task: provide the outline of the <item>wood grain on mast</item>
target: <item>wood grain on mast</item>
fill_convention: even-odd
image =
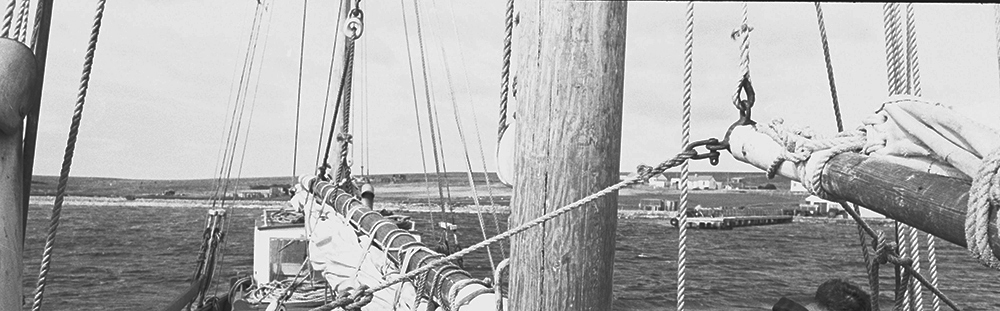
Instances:
[[[517,52],[516,86],[514,92],[519,126],[515,159],[514,193],[512,199],[511,227],[519,225],[615,183],[619,180],[624,72],[626,13],[627,4],[623,1],[598,2],[533,0],[519,2],[515,19],[515,45]],[[596,201],[593,205],[564,215],[512,238],[509,310],[611,310],[617,203],[617,194],[612,194]]]

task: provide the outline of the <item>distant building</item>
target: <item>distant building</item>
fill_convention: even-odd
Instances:
[[[793,180],[791,181],[790,182],[790,191],[793,193],[805,193],[809,192],[807,190],[802,183],[794,180]]]
[[[810,208],[815,209],[815,212],[821,215],[824,214],[840,214],[847,217],[839,203],[825,200],[814,195],[811,195],[804,199],[800,204],[800,208]],[[886,218],[885,216],[870,210],[864,207],[859,207],[859,215],[863,218]]]
[[[689,189],[710,190],[715,190],[719,189],[719,183],[715,180],[713,176],[709,175],[707,176],[694,174],[688,177],[687,185]],[[670,178],[670,187],[674,189],[681,189],[681,178]]]
[[[266,189],[254,189],[240,190],[236,192],[236,197],[241,198],[267,198],[272,197],[272,191],[271,187]]]
[[[727,189],[742,189],[746,188],[745,184],[744,183],[744,178],[746,177],[730,177],[727,184],[725,187]]]
[[[653,187],[658,188],[663,188],[668,186],[669,180],[667,177],[662,174],[659,174],[649,179],[648,184]]]

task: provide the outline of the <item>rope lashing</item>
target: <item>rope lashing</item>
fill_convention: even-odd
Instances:
[[[47,279],[50,268],[55,239],[60,221],[61,211],[65,196],[71,166],[88,88],[98,39],[105,6],[105,0],[99,0],[85,57],[83,70],[76,103],[71,124],[57,188],[57,192],[52,211],[46,240],[42,256],[33,304],[32,311],[40,311]]]
[[[997,173],[1000,169],[1000,149],[986,155],[983,159],[983,163],[978,173],[974,178],[970,189],[966,215],[965,228],[968,251],[984,265],[994,269],[1000,269],[1000,260],[994,256],[993,250],[989,243],[989,215],[994,209],[993,205],[1000,206],[1000,177]]]
[[[679,201],[678,218],[678,241],[677,278],[677,288],[676,292],[677,302],[677,310],[682,311],[685,307],[686,279],[687,247],[687,218],[689,187],[688,183],[689,171],[689,164],[686,160],[681,166],[681,193]],[[692,88],[693,58],[694,22],[694,2],[688,1],[686,8],[685,38],[684,57],[682,119],[682,146],[690,145]]]
[[[365,285],[361,285],[360,287],[351,291],[347,291],[340,293],[334,301],[324,305],[309,310],[312,311],[330,311],[339,308],[345,311],[361,311],[361,308],[367,305],[373,299],[373,295],[368,292],[368,287]]]
[[[701,154],[695,148],[719,143],[714,139],[693,142],[674,157],[659,164],[655,167],[641,166],[637,169],[637,173],[626,179],[574,202],[490,238],[427,264],[419,268],[393,278],[365,292],[372,293],[388,288],[395,284],[411,279],[432,269],[449,263],[487,246],[542,224],[561,215],[581,207],[630,185],[647,180],[652,177],[663,173],[668,169],[678,166],[684,162],[693,159],[717,159],[718,152]]]

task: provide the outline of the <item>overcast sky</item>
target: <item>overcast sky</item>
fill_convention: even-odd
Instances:
[[[230,1],[108,1],[72,172],[73,176],[170,179],[214,177],[229,107],[236,66],[242,62],[256,0]],[[472,113],[478,121],[488,167],[493,170],[503,31],[504,1],[419,1],[434,101],[438,105],[449,172],[465,169],[443,64],[447,61],[475,168],[483,167],[475,139]],[[630,2],[628,12],[622,152],[622,171],[661,161],[679,152],[684,6],[681,2]],[[371,173],[422,172],[400,5],[399,1],[364,1],[366,26],[355,71],[356,163],[363,143],[369,145]],[[833,133],[835,126],[813,4],[809,3],[750,3],[751,68],[758,97],[754,115],[759,122],[781,117],[792,123],[812,125],[818,132]],[[993,5],[971,4],[915,4],[923,95],[953,106],[987,122],[1000,116],[1000,84]],[[261,70],[250,132],[242,176],[279,176],[291,174],[302,1],[273,1],[261,31],[260,60],[254,67]],[[852,128],[881,104],[887,92],[881,5],[840,3],[823,5],[846,127]],[[36,174],[58,175],[94,9],[94,1],[62,1],[55,5],[35,170]],[[696,4],[693,139],[719,136],[738,115],[729,101],[738,75],[738,44],[728,37],[740,20],[740,3],[702,3]],[[309,1],[298,169],[300,174],[314,168],[336,11],[332,1]],[[693,164],[693,170],[757,170],[726,156],[716,168],[702,162]],[[405,0],[411,43],[417,53],[412,0]],[[362,106],[367,105],[370,134],[362,138]],[[421,115],[427,112],[417,71]]]

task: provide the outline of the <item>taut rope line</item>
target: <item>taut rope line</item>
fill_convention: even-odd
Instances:
[[[825,24],[824,16],[820,2],[814,2],[815,8],[820,35],[831,95],[835,120],[838,132],[844,131],[842,118],[835,78]],[[867,242],[867,238],[861,225],[857,223],[857,231],[863,257],[869,276],[877,274],[878,265],[873,265],[871,253],[866,246]],[[873,294],[873,309],[878,310],[878,301],[879,282],[877,278],[868,277],[869,287]],[[860,212],[858,205],[852,205],[856,212]]]
[[[535,219],[508,230],[502,233],[432,262],[419,268],[393,278],[364,292],[370,294],[415,277],[436,267],[449,263],[470,253],[544,223],[554,218],[585,205],[618,190],[662,173],[666,170],[677,166],[690,159],[701,158],[692,145],[688,145],[686,150],[665,161],[654,167],[640,166],[638,172],[631,177],[558,209],[552,211]]]
[[[682,311],[685,307],[686,285],[687,237],[687,218],[689,187],[688,183],[689,171],[689,164],[686,160],[681,166],[681,191],[678,216],[678,243],[676,307],[678,311]],[[682,118],[682,146],[690,145],[692,82],[693,60],[694,20],[694,2],[688,1],[686,8],[683,85]]]
[[[40,311],[54,247],[55,238],[60,221],[60,217],[76,143],[88,88],[98,39],[105,6],[105,0],[99,0],[85,57],[83,71],[76,103],[73,115],[57,188],[57,193],[54,203],[45,244],[43,251],[33,304],[32,311]]]

